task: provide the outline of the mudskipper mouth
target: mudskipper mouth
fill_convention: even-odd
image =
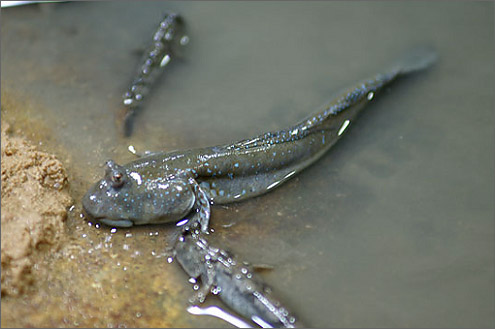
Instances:
[[[83,212],[86,218],[90,219],[103,224],[107,226],[114,227],[131,227],[134,225],[133,221],[132,221],[128,219],[110,219],[104,216],[97,216],[93,215],[85,208],[83,203]]]
[[[117,227],[131,227],[134,225],[132,221],[130,220],[124,219],[114,220],[102,217],[97,219],[100,222],[108,226]]]
[[[105,217],[96,217],[90,216],[88,217],[98,222],[110,227],[131,227],[135,224],[130,220],[124,219],[112,220],[114,219],[109,219]]]

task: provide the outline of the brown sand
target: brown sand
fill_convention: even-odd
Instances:
[[[9,126],[3,122],[1,132],[1,295],[16,295],[23,292],[34,280],[32,272],[32,268],[43,254],[49,250],[57,249],[63,236],[64,226],[63,222],[66,218],[67,208],[72,202],[67,190],[67,176],[62,164],[52,155],[39,151],[25,140],[19,137],[10,136],[8,132]]]

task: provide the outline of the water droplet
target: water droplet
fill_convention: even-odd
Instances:
[[[212,294],[217,295],[221,292],[221,288],[217,286],[213,287],[212,286],[211,292]]]
[[[128,151],[132,153],[132,154],[136,154],[137,153],[133,145],[129,145],[128,147]],[[125,100],[124,99],[124,104],[129,105],[131,103],[127,104],[125,104],[127,103],[125,102],[129,100]],[[131,102],[133,101],[131,100],[129,101]]]
[[[180,40],[180,45],[183,46],[187,45],[188,44],[190,40],[188,36],[187,35],[183,36]]]

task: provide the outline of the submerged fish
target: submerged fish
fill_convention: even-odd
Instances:
[[[419,48],[412,52],[386,72],[360,82],[323,106],[322,110],[287,129],[267,133],[231,144],[165,153],[157,153],[139,159],[122,166],[112,161],[107,161],[105,177],[90,188],[82,200],[83,207],[88,215],[108,225],[124,227],[144,224],[174,222],[185,218],[189,219],[189,225],[199,225],[203,231],[207,231],[210,214],[210,203],[221,204],[244,200],[267,192],[278,186],[314,162],[339,140],[350,124],[365,105],[373,101],[375,97],[383,88],[402,76],[428,67],[436,58],[435,52],[427,48]]]
[[[191,304],[201,304],[210,293],[217,295],[228,306],[237,313],[264,328],[277,327],[293,328],[302,326],[300,322],[277,300],[272,295],[271,289],[260,280],[247,263],[241,262],[229,252],[209,245],[203,237],[186,232],[178,240],[174,249],[175,257],[187,274],[192,278],[201,280],[201,286],[190,301]]]
[[[185,32],[185,25],[182,17],[174,13],[166,13],[153,37],[152,43],[146,51],[139,65],[137,73],[123,97],[123,130],[125,136],[130,136],[132,132],[132,128],[133,120],[137,110],[141,107],[146,95],[159,75],[172,58],[176,56],[181,46],[187,44],[189,39]]]

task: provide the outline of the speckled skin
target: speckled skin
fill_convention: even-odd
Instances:
[[[196,279],[201,279],[201,286],[190,301],[193,304],[202,303],[210,292],[219,296],[224,303],[239,314],[263,327],[267,324],[272,327],[283,327],[287,328],[302,327],[301,323],[278,301],[272,296],[271,291],[253,272],[249,265],[240,261],[227,251],[210,246],[204,238],[186,233],[178,240],[174,249],[175,257],[189,276]]]
[[[176,54],[183,41],[188,39],[183,39],[185,31],[185,25],[182,17],[174,13],[166,13],[157,30],[153,35],[152,43],[146,51],[139,65],[137,72],[123,98],[122,102],[124,109],[123,131],[125,136],[130,136],[132,132],[132,122],[137,110],[141,107],[146,95],[163,69]]]
[[[420,48],[414,51],[385,74],[379,74],[372,78],[363,81],[343,93],[334,100],[323,106],[322,110],[288,129],[267,133],[231,144],[167,153],[157,153],[120,166],[111,161],[107,162],[107,169],[105,177],[94,185],[83,198],[83,207],[88,214],[106,224],[114,226],[126,226],[177,221],[186,217],[195,225],[200,225],[203,231],[207,230],[210,211],[210,202],[220,204],[238,201],[265,193],[287,180],[315,161],[337,142],[349,125],[364,106],[373,100],[381,90],[399,77],[424,68],[433,62],[436,56],[432,50]]]

